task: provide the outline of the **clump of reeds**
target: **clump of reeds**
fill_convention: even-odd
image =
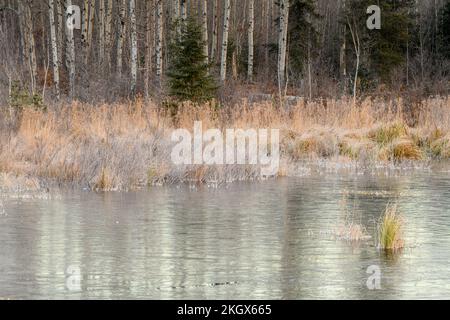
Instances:
[[[397,121],[389,124],[384,124],[373,130],[369,132],[369,138],[381,145],[385,145],[390,143],[399,138],[404,137],[407,133],[407,127],[403,122]]]
[[[430,147],[431,147],[431,151],[433,156],[440,159],[446,159],[450,158],[450,138],[442,138],[433,142]]]
[[[405,245],[403,237],[403,232],[404,220],[398,209],[398,206],[395,204],[389,204],[386,208],[384,213],[380,219],[378,226],[378,247],[381,249],[391,251],[396,251],[402,249]]]
[[[344,191],[340,204],[341,213],[343,217],[343,221],[336,227],[332,230],[332,234],[338,239],[343,240],[354,242],[364,241],[370,238],[365,227],[358,223],[354,222],[355,211],[348,209],[348,191]]]
[[[423,154],[419,147],[415,145],[413,141],[408,140],[403,140],[396,141],[392,144],[391,155],[391,159],[396,161],[407,160],[420,160],[423,158]]]
[[[347,223],[339,225],[338,227],[333,230],[333,233],[336,238],[353,242],[363,241],[369,239],[370,237],[367,232],[365,227],[359,224],[352,222],[347,222]]]
[[[94,182],[92,189],[96,191],[111,191],[113,190],[115,185],[116,185],[114,181],[114,176],[108,168],[102,167],[100,173],[97,178]]]

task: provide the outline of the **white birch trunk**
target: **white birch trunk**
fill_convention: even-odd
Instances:
[[[254,0],[249,0],[249,9],[248,16],[249,14],[248,20],[249,18],[248,35],[248,81],[252,82],[253,80],[253,72],[254,50]]]
[[[340,66],[341,74],[344,80],[347,75],[346,62],[346,43],[347,29],[347,25],[345,24],[342,29],[342,41],[340,51]],[[346,1],[344,0],[342,2],[342,9],[345,14],[346,6]]]
[[[215,59],[217,54],[218,34],[218,15],[217,13],[218,9],[218,5],[217,0],[213,0],[213,12],[212,31],[212,36],[211,53],[210,57],[211,61],[215,61]]]
[[[187,0],[180,0],[180,3],[181,19],[183,25],[186,22],[187,18],[187,9],[188,3],[187,5]]]
[[[203,34],[204,49],[205,63],[209,64],[209,59],[208,54],[209,56],[208,36],[208,0],[203,0],[202,13],[202,32],[203,30],[202,36]]]
[[[278,79],[280,95],[285,85],[286,61],[287,43],[287,35],[289,12],[289,0],[280,0],[280,17],[279,22],[280,26],[279,33],[279,41],[278,64]]]
[[[65,27],[63,21],[63,15],[61,1],[63,0],[56,0],[56,9],[58,21],[57,38],[57,45],[59,49],[59,56],[58,56],[60,63],[63,61],[63,42],[65,30]]]
[[[131,35],[131,92],[134,97],[136,92],[137,76],[137,60],[138,56],[137,39],[136,13],[136,5],[135,0],[129,0],[130,15]]]
[[[266,80],[267,82],[270,76],[270,59],[269,44],[271,39],[270,34],[271,36],[271,29],[273,18],[273,5],[272,0],[268,0],[268,1],[266,5],[265,15],[266,13],[265,33],[266,31],[265,38],[265,47],[266,45],[265,54],[265,74]]]
[[[156,37],[156,74],[159,79],[159,83],[161,84],[163,69],[162,60],[163,56],[162,54],[163,32],[163,5],[162,0],[157,0],[156,17],[157,32]]]
[[[113,5],[113,1],[111,0],[107,0],[105,28],[105,50],[106,62],[108,66],[109,70],[111,67],[111,59],[112,37],[112,25]]]
[[[228,37],[229,33],[229,25],[231,6],[230,0],[225,0],[225,5],[223,33],[221,59],[220,78],[223,83],[226,80],[227,62]]]
[[[177,21],[179,19],[180,15],[180,0],[172,0],[173,19],[173,21]]]
[[[75,91],[75,54],[74,37],[73,28],[68,28],[66,24],[66,59],[68,68],[69,76],[69,96],[73,100]],[[66,21],[72,20],[72,13],[66,13]],[[72,5],[72,0],[66,0],[66,8]]]
[[[147,100],[149,97],[149,81],[151,69],[152,46],[151,44],[152,42],[152,16],[153,4],[153,0],[146,0],[146,36],[145,59],[145,73],[144,77],[145,97]]]
[[[119,32],[117,44],[117,50],[116,57],[117,61],[116,62],[117,72],[120,76],[122,73],[123,51],[123,46],[125,34],[126,26],[126,4],[125,0],[120,0],[119,17],[119,25],[118,32]]]
[[[56,90],[56,94],[58,101],[60,98],[60,94],[59,71],[59,58],[58,53],[57,38],[55,20],[55,9],[54,4],[55,0],[49,0],[49,14],[50,32],[52,55],[53,76],[55,84]]]
[[[90,0],[89,13],[89,20],[87,34],[87,45],[85,59],[85,66],[88,63],[90,54],[91,54],[91,50],[93,35],[93,30],[95,18],[95,0]]]
[[[84,60],[86,63],[87,51],[87,43],[89,19],[89,0],[84,0],[83,11],[82,27],[81,34],[81,41],[83,53],[83,57],[86,59]]]

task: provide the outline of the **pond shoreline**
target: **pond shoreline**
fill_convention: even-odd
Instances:
[[[346,176],[358,176],[362,175],[373,176],[405,176],[414,174],[420,172],[450,172],[450,161],[410,161],[396,164],[394,163],[384,163],[380,162],[370,165],[354,162],[337,161],[328,159],[316,159],[318,160],[299,161],[288,163],[283,163],[283,174],[278,176],[264,177],[254,174],[246,179],[239,179],[227,181],[208,180],[200,181],[194,179],[190,180],[179,180],[175,178],[171,181],[137,185],[122,188],[100,189],[94,189],[85,184],[75,183],[62,183],[56,180],[51,180],[46,178],[20,175],[16,175],[12,173],[0,172],[0,198],[18,197],[47,198],[51,199],[54,195],[62,191],[107,192],[129,192],[146,190],[152,188],[178,186],[190,186],[196,188],[222,188],[237,183],[260,183],[266,181],[281,179],[293,179],[317,175]],[[198,169],[203,166],[191,166]]]
[[[97,191],[129,190],[156,185],[170,185],[183,183],[220,185],[238,181],[250,181],[261,180],[261,165],[176,165],[172,160],[172,151],[175,145],[172,135],[178,128],[190,132],[196,122],[201,122],[203,131],[216,129],[223,133],[229,128],[247,130],[275,129],[279,131],[279,144],[280,160],[277,175],[268,178],[305,175],[309,171],[331,171],[352,170],[358,173],[376,170],[396,170],[425,169],[436,161],[450,160],[450,97],[444,98],[429,98],[421,103],[418,113],[413,115],[406,111],[401,99],[388,101],[367,99],[355,105],[347,99],[301,103],[284,111],[271,103],[245,104],[220,108],[214,105],[181,105],[174,113],[151,102],[135,101],[125,104],[91,106],[74,102],[70,105],[55,106],[46,111],[27,108],[13,118],[0,107],[0,188],[7,190],[32,190],[66,186]]]

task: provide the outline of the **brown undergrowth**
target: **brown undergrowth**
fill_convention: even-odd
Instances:
[[[415,106],[405,105],[402,100],[387,101],[367,99],[355,106],[348,99],[307,102],[299,101],[296,105],[282,108],[270,102],[250,105],[244,102],[234,106],[226,107],[213,104],[201,106],[186,104],[170,111],[160,106],[140,100],[124,104],[102,105],[88,105],[75,102],[70,105],[54,105],[45,110],[23,109],[19,115],[11,115],[7,106],[0,109],[0,174],[4,177],[23,177],[62,184],[82,185],[93,190],[110,190],[134,188],[154,184],[185,182],[221,182],[260,179],[259,168],[255,166],[226,165],[213,167],[200,165],[174,166],[171,161],[171,134],[174,128],[185,128],[192,131],[194,121],[202,121],[203,128],[280,129],[281,173],[289,176],[287,164],[305,160],[326,159],[372,163],[400,163],[404,161],[421,161],[433,159],[446,159],[450,157],[450,98],[431,98]]]

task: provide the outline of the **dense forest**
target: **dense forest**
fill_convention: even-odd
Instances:
[[[205,98],[216,97],[223,100],[251,94],[284,94],[309,98],[373,95],[412,93],[423,96],[448,94],[450,66],[450,1],[442,0],[336,0],[62,0],[0,0],[0,104],[19,104],[29,100],[34,104],[61,99],[74,99],[88,102],[107,101],[138,96],[160,100],[181,93],[187,76],[198,83],[185,97],[191,100],[198,94]],[[381,29],[370,30],[366,24],[370,14],[367,10],[373,3],[381,7]]]

